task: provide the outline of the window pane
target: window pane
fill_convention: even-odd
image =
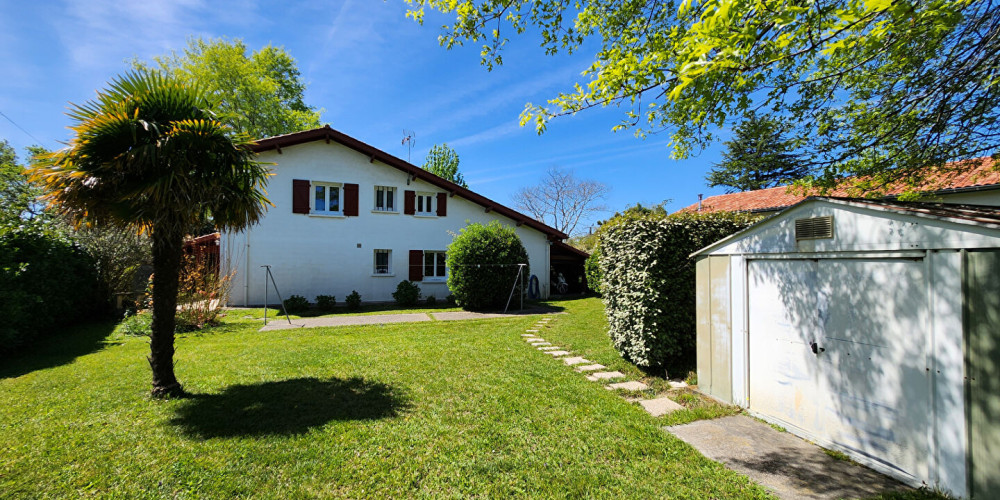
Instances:
[[[315,211],[326,211],[326,190],[325,186],[315,186]]]
[[[339,211],[339,187],[329,187],[329,211]]]
[[[434,271],[434,253],[430,252],[424,252],[424,276],[435,276]]]
[[[446,260],[446,253],[442,252],[438,252],[436,255],[437,264],[436,275],[442,277],[446,275],[446,264],[445,266]]]
[[[383,200],[384,192],[384,188],[378,187],[380,188],[376,188],[376,199],[375,203],[376,209],[380,209],[380,210],[385,208]]]
[[[394,209],[394,195],[395,189],[391,188],[386,189],[385,196],[386,203],[385,204],[386,210],[393,211]]]
[[[384,250],[375,250],[375,270],[376,274],[389,274],[389,252]]]
[[[417,207],[417,211],[419,212],[423,212],[423,196],[418,196],[417,199],[417,203],[418,203]]]

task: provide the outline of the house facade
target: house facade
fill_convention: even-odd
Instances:
[[[993,498],[1000,487],[1000,321],[1000,208],[971,205],[914,203],[836,198],[810,198],[692,255],[696,259],[697,355],[699,389],[829,449],[841,450],[855,460],[909,484],[937,486],[958,497]]]
[[[328,127],[260,140],[254,147],[260,161],[272,163],[273,176],[268,180],[267,195],[273,204],[259,224],[243,232],[223,234],[219,250],[224,269],[232,274],[229,304],[240,306],[265,304],[265,267],[269,265],[276,287],[285,298],[295,293],[313,301],[317,295],[333,295],[340,304],[354,290],[367,302],[389,301],[401,280],[415,281],[424,295],[444,299],[449,293],[447,283],[446,251],[454,235],[470,223],[486,223],[496,220],[515,228],[528,254],[530,274],[537,276],[538,288],[544,299],[549,291],[550,246],[568,237],[560,231]],[[270,304],[277,303],[272,286],[268,290]],[[512,268],[512,285],[518,272]]]

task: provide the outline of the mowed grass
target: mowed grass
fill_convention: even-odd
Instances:
[[[165,401],[149,400],[148,342],[141,337],[101,344],[114,325],[92,325],[0,368],[0,497],[329,497],[585,497],[770,498],[763,488],[705,458],[659,428],[663,423],[522,341],[520,336],[538,317],[257,332],[258,324],[236,324],[180,336],[177,342],[177,374],[194,398]],[[560,302],[568,314],[553,315],[553,329],[573,324],[598,337],[606,334],[590,318],[601,318],[599,301],[587,300]]]

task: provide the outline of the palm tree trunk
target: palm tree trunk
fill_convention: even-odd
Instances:
[[[173,360],[174,350],[174,336],[179,276],[182,253],[183,237],[172,228],[161,225],[153,228],[152,234],[153,248],[153,307],[150,342],[150,355],[148,359],[152,372],[152,396],[158,398],[183,396],[185,392],[175,377]]]

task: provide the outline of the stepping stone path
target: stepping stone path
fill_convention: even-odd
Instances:
[[[637,401],[651,416],[656,417],[662,416],[684,408],[681,405],[666,397],[662,397],[660,398]]]
[[[587,379],[592,381],[607,380],[618,378],[623,378],[626,376],[622,373],[617,371],[611,372],[597,372],[587,376]]]
[[[635,381],[626,381],[628,382],[615,383],[609,384],[606,388],[610,390],[622,389],[628,391],[640,391],[644,390],[649,389],[649,386],[641,382]]]
[[[589,381],[608,381],[616,379],[625,378],[625,374],[618,371],[599,371],[607,368],[603,365],[592,362],[580,356],[571,356],[572,353],[558,346],[554,346],[549,342],[537,335],[541,328],[548,328],[551,318],[541,318],[531,329],[527,329],[521,336],[527,343],[544,353],[560,359],[568,366],[572,366],[579,373],[591,373],[585,376]],[[659,417],[684,407],[666,397],[650,399],[643,399],[631,397],[624,397],[628,402],[638,402],[652,417]],[[638,381],[625,381],[607,384],[605,388],[609,390],[615,390],[619,389],[632,392],[648,390],[650,386]],[[671,388],[677,388],[688,387],[683,381],[669,381]]]

